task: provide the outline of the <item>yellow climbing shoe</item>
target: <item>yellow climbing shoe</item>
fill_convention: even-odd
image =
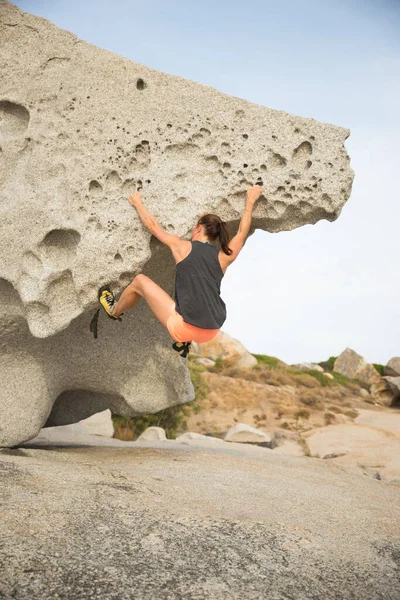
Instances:
[[[182,358],[186,358],[188,355],[190,350],[191,342],[175,342],[172,344],[172,348],[179,353]]]
[[[112,292],[108,286],[102,286],[99,290],[98,295],[98,299],[101,305],[107,314],[110,318],[116,320],[120,320],[120,318],[112,315],[112,311],[115,304],[115,298]]]

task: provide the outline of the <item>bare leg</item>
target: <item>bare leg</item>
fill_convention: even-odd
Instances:
[[[159,286],[147,276],[140,273],[124,291],[118,301],[115,305],[113,310],[112,315],[116,317],[137,305],[142,296],[145,299],[152,311],[161,323],[165,326],[168,318],[175,304],[174,300]]]

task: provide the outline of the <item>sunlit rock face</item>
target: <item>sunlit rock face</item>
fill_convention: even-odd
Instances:
[[[0,193],[1,229],[0,243],[1,337],[0,445],[15,445],[36,435],[44,424],[74,422],[109,407],[120,414],[133,415],[150,412],[193,398],[186,367],[170,348],[170,338],[144,305],[125,317],[122,324],[101,319],[99,340],[95,341],[87,329],[100,285],[108,282],[119,292],[138,272],[146,272],[172,294],[174,266],[169,253],[154,243],[125,197],[141,187],[146,204],[166,230],[186,238],[200,214],[214,212],[235,225],[241,215],[247,186],[262,179],[265,190],[255,209],[255,226],[273,232],[292,229],[322,219],[335,220],[349,197],[353,175],[344,145],[349,130],[293,116],[226,95],[210,87],[156,71],[89,44],[45,20],[20,11],[16,6],[0,0]]]

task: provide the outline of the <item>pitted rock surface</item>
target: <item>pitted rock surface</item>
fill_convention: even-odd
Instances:
[[[0,337],[2,381],[0,445],[12,445],[35,436],[46,422],[53,425],[75,422],[108,407],[126,415],[154,412],[174,403],[190,400],[193,394],[185,367],[170,349],[170,339],[144,306],[139,308],[121,324],[100,322],[100,339],[95,343],[87,330],[92,310],[96,306],[97,289],[107,282],[118,292],[142,270],[172,293],[174,266],[171,256],[154,243],[125,197],[137,189],[142,189],[146,205],[166,230],[187,238],[199,215],[213,211],[234,225],[240,217],[247,187],[262,178],[265,190],[255,210],[254,226],[273,232],[292,229],[321,219],[336,220],[349,196],[353,177],[344,143],[350,131],[271,109],[220,93],[213,88],[159,72],[96,47],[38,17],[23,12],[10,3],[0,0],[0,217],[2,222],[0,284],[3,314]]]

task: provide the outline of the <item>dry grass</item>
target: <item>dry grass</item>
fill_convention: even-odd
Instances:
[[[303,408],[299,408],[294,414],[295,417],[298,418],[309,419],[311,415],[311,414],[310,410]]]
[[[326,425],[334,424],[336,421],[336,415],[330,412],[326,412],[324,415],[324,420]]]
[[[136,437],[132,428],[131,427],[125,426],[114,425],[114,436],[112,437],[125,441],[135,441]]]
[[[317,410],[324,410],[325,406],[324,397],[320,394],[315,393],[311,392],[302,392],[299,397],[300,402],[305,405],[313,408]]]
[[[355,418],[359,415],[358,411],[354,409],[350,409],[350,410],[343,411],[345,415],[351,418]]]
[[[342,408],[334,405],[330,405],[329,408],[330,412],[338,414],[343,414],[344,412]]]

